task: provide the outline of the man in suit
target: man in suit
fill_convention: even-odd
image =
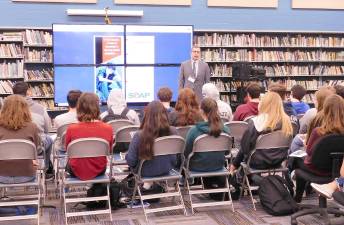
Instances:
[[[209,83],[210,81],[210,69],[207,63],[204,62],[200,60],[200,48],[196,46],[195,45],[192,49],[191,56],[191,60],[189,60],[182,62],[180,69],[179,80],[179,89],[186,88],[192,88],[198,98],[199,101],[201,101],[203,97],[202,96],[202,87],[205,83]]]

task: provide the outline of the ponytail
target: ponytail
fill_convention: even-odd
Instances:
[[[212,136],[217,137],[221,134],[223,126],[221,119],[218,113],[218,108],[217,104],[215,100],[208,98],[204,98],[201,104],[201,108],[207,117],[209,125],[209,135]]]

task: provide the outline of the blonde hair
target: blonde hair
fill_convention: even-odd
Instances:
[[[26,101],[22,96],[18,95],[11,95],[6,98],[0,113],[0,126],[2,126],[6,128],[7,129],[14,130],[18,130],[24,127],[30,122],[32,121],[31,116],[28,105]]]
[[[264,126],[266,130],[267,129],[275,130],[278,124],[281,123],[281,130],[285,135],[286,136],[291,136],[293,133],[293,129],[290,120],[289,116],[284,112],[283,103],[281,98],[279,94],[275,93],[276,92],[268,91],[264,96],[262,100],[260,101],[258,110],[260,115],[261,114],[267,114],[267,120]]]

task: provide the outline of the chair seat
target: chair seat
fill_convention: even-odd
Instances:
[[[191,170],[187,172],[187,176],[191,178],[194,177],[201,177],[208,176],[206,177],[217,176],[225,176],[230,175],[229,171],[224,167],[223,168],[219,170],[206,172],[192,171]]]
[[[12,187],[16,187],[31,186],[37,186],[39,185],[37,175],[33,181],[25,182],[26,183],[11,184],[6,184],[0,183],[0,188]]]
[[[67,177],[65,177],[64,182],[66,184],[79,184],[96,183],[109,183],[110,181],[109,176],[106,174],[98,176],[93,179],[89,180],[79,180],[81,179],[74,177],[69,176],[71,175],[67,175]]]
[[[279,172],[287,171],[288,169],[286,167],[280,166],[275,168],[263,169],[257,169],[250,167],[244,162],[242,162],[241,165],[246,173],[249,174],[253,174],[266,173],[270,171]]]
[[[152,177],[141,177],[141,181],[144,182],[154,181],[169,180],[176,180],[181,178],[182,176],[179,172],[173,169],[170,172],[169,170],[169,174],[165,175],[158,176]]]
[[[321,184],[325,184],[330,182],[334,179],[330,176],[322,177],[300,169],[296,169],[295,171],[295,175],[313,183]]]

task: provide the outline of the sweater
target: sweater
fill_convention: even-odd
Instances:
[[[319,171],[316,167],[316,166],[311,163],[314,147],[320,140],[323,136],[319,134],[318,129],[320,128],[315,128],[311,133],[310,137],[307,143],[306,150],[307,155],[304,160],[304,163],[307,168],[315,174],[322,176],[330,175],[332,175],[325,172]]]
[[[177,166],[177,159],[176,155],[163,155],[161,156],[153,157],[153,159],[145,161],[142,168],[142,176],[147,177],[164,175],[169,173],[169,171]],[[140,164],[139,154],[139,150],[141,138],[142,129],[134,134],[133,138],[129,146],[129,148],[125,158],[130,168],[137,172],[138,172],[139,162]],[[170,135],[176,135],[177,131],[174,127],[170,127]]]
[[[34,176],[37,168],[33,166],[32,160],[7,160],[9,161],[0,160],[0,176]],[[30,122],[24,127],[18,130],[10,130],[0,126],[0,140],[13,139],[23,139],[28,140],[32,142],[37,146],[39,145],[40,141],[39,135],[39,131],[35,123]]]
[[[235,111],[233,120],[236,121],[243,121],[248,117],[258,115],[258,102],[249,102],[245,104],[243,104],[237,107],[236,111]]]
[[[221,152],[213,152],[195,153],[190,160],[190,170],[203,172],[214,171],[223,168],[225,161],[225,156],[226,150]],[[186,140],[186,145],[184,153],[186,160],[192,151],[194,142],[197,137],[203,134],[209,134],[209,122],[198,122],[195,126],[190,129],[187,135]],[[222,132],[229,133],[229,128],[223,125]]]
[[[303,102],[291,102],[292,106],[298,115],[303,114],[305,114],[306,111],[310,109],[309,105],[307,103]]]
[[[68,144],[74,140],[82,138],[86,138],[90,137],[101,138],[105,140],[109,143],[110,149],[112,149],[113,138],[113,134],[112,127],[105,123],[98,121],[94,122],[80,122],[76,124],[71,124],[68,128],[66,132],[65,140],[66,150],[68,145]],[[87,180],[92,179],[98,175],[105,170],[107,164],[107,160],[105,156],[100,157],[78,158],[69,159],[68,163],[73,172],[79,179],[83,180]]]

